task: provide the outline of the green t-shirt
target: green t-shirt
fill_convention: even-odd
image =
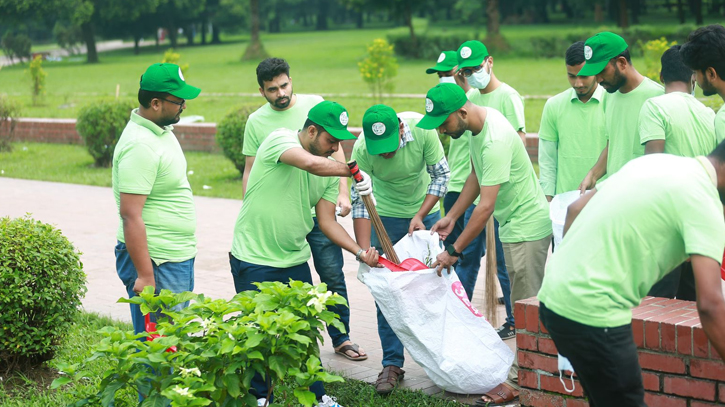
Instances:
[[[715,123],[714,125],[715,129],[715,133],[718,144],[725,139],[725,112],[724,105],[719,109],[715,118]]]
[[[232,247],[232,253],[237,259],[254,264],[282,268],[294,266],[304,263],[310,258],[311,252],[305,236],[313,229],[314,224],[310,209],[323,199],[336,203],[338,188],[338,177],[318,177],[296,167],[285,164],[279,161],[280,156],[286,151],[293,148],[302,148],[296,131],[285,129],[278,129],[270,134],[260,146],[252,169],[249,176],[247,193],[235,226]]]
[[[579,323],[597,327],[614,327],[629,324],[632,318],[631,309],[639,304],[653,285],[688,257],[695,254],[710,257],[721,263],[725,241],[725,223],[723,219],[723,207],[706,165],[714,175],[713,164],[700,162],[698,158],[680,157],[667,154],[652,154],[633,160],[606,181],[596,187],[598,191],[581,212],[550,259],[538,298],[555,313]]]
[[[476,175],[481,186],[500,186],[493,214],[500,224],[500,240],[504,243],[515,243],[542,239],[552,233],[552,225],[550,220],[548,203],[538,182],[530,159],[518,134],[502,114],[495,109],[487,108],[487,115],[482,132],[471,137],[470,151]]]
[[[524,104],[523,99],[517,91],[506,83],[501,83],[501,85],[493,91],[483,95],[478,89],[473,88],[467,92],[468,99],[473,103],[479,106],[490,107],[495,109],[503,114],[516,131],[520,131],[525,132],[525,125]]]
[[[631,160],[644,155],[644,148],[641,144],[637,125],[641,109],[646,100],[664,94],[664,88],[659,84],[645,77],[641,84],[628,93],[617,92],[609,94],[604,98],[603,105],[605,116],[605,128],[609,142],[607,166],[607,175],[610,176],[617,172],[621,167]]]
[[[427,193],[427,189],[431,182],[431,178],[426,169],[426,165],[435,165],[444,158],[444,151],[437,134],[436,130],[426,130],[415,126],[424,117],[418,113],[408,112],[399,113],[397,117],[409,126],[413,138],[391,158],[387,159],[379,155],[370,155],[367,150],[364,135],[360,135],[353,147],[352,159],[357,161],[358,167],[372,177],[375,198],[377,202],[376,208],[379,215],[400,218],[412,218],[420,209]],[[440,210],[437,204],[428,213],[434,213]]]
[[[555,176],[555,190],[552,195],[577,189],[589,170],[594,166],[606,144],[606,134],[604,128],[604,112],[602,108],[602,104],[606,91],[599,85],[587,103],[581,103],[573,87],[551,98],[546,102],[542,115],[539,133],[539,139],[557,143],[557,163],[555,168],[546,167],[546,161],[540,163],[540,173],[544,179],[544,172],[553,172]]]
[[[448,160],[451,176],[448,187],[448,192],[461,192],[466,180],[471,173],[470,152],[469,144],[471,135],[470,131],[466,131],[460,138],[456,139],[451,138],[449,145]]]
[[[147,243],[150,256],[157,265],[169,261],[176,262],[185,261],[195,257],[197,253],[195,232],[196,228],[196,213],[192,192],[187,177],[187,165],[183,152],[171,126],[167,126],[163,129],[138,114],[138,109],[134,109],[114,151],[112,174],[112,187],[119,213],[120,224],[117,233],[117,240],[125,243],[122,218],[120,220],[120,193],[135,194],[148,196],[141,213],[146,229]]]
[[[672,92],[667,94],[648,99],[644,104],[641,110],[638,125],[640,140],[643,145],[647,142],[653,140],[665,140],[665,146],[664,153],[688,157],[710,154],[717,145],[714,127],[715,113],[691,95],[683,92]]]

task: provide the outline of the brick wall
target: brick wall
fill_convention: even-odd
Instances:
[[[639,360],[642,368],[646,403],[653,407],[697,407],[714,406],[725,402],[725,364],[708,341],[701,326],[694,302],[648,297],[633,312],[633,329],[635,342],[639,349]],[[538,319],[539,304],[535,297],[515,303],[515,314],[517,333],[517,346],[519,365],[519,383],[522,388],[520,397],[522,406],[543,407],[582,407],[590,405],[584,400],[581,384],[575,379],[576,389],[573,394],[566,393],[558,377],[557,352],[553,342]],[[567,387],[571,383],[567,377]]]
[[[20,118],[15,129],[15,140],[20,141],[67,144],[83,144],[83,140],[75,129],[76,119],[58,119]],[[221,152],[215,140],[216,123],[194,123],[196,124],[174,125],[174,132],[179,140],[182,148],[186,151]],[[538,137],[534,134],[528,134],[526,147],[532,162],[537,162],[538,146]],[[348,159],[350,156],[354,140],[342,141],[342,146]],[[350,128],[351,133],[357,135],[361,132],[361,128]]]

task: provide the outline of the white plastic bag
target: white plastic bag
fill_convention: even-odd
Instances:
[[[563,232],[568,206],[570,205],[580,197],[580,190],[575,190],[555,195],[550,203],[550,218],[552,222],[554,242],[554,246],[558,246],[561,242],[563,238]]]
[[[368,287],[389,324],[415,361],[422,366],[432,381],[439,387],[450,392],[466,394],[483,394],[506,380],[514,355],[483,316],[468,300],[466,293],[455,272],[438,277],[434,269],[416,271],[392,272],[385,268],[371,268],[361,263],[357,277]],[[406,236],[394,246],[400,261],[412,257],[431,265],[442,250],[438,235],[425,231],[416,231],[411,238]]]

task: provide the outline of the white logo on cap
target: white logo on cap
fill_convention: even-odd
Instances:
[[[444,53],[441,53],[437,61],[437,63],[440,63],[444,61],[446,56],[445,55]]]
[[[349,121],[347,112],[343,111],[340,116],[340,123],[344,126],[346,126],[348,124],[348,120]]]
[[[428,113],[432,112],[434,105],[432,100],[428,98],[426,98],[426,104],[425,108]]]
[[[472,53],[472,50],[468,47],[463,47],[460,53],[461,57],[465,59],[470,57]]]
[[[182,81],[185,81],[185,79],[182,72],[181,68],[179,68],[178,72],[179,76]]]
[[[385,133],[386,127],[382,122],[377,122],[372,125],[372,131],[375,135],[380,136]]]
[[[584,55],[586,60],[587,60],[591,59],[593,55],[593,51],[591,47],[589,46],[585,46],[584,49]]]

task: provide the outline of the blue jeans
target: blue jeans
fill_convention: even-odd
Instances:
[[[237,293],[250,290],[257,290],[256,286],[251,283],[255,282],[276,281],[288,284],[290,279],[304,282],[312,284],[311,272],[308,263],[303,263],[296,266],[285,268],[278,268],[267,266],[254,264],[242,261],[236,258],[230,252],[229,256],[230,260],[231,271]],[[263,376],[257,373],[252,380],[251,385],[253,389],[251,393],[258,398],[267,398],[270,384],[269,380],[265,380]],[[319,381],[311,385],[310,389],[316,396],[319,401],[325,393],[326,395],[323,383]],[[272,396],[268,400],[270,404],[274,401]]]
[[[499,222],[494,219],[496,245],[497,267],[497,275],[502,291],[506,313],[507,314],[506,323],[510,326],[515,326],[515,321],[510,297],[511,293],[511,284],[508,272],[505,265],[505,261],[503,247],[499,237]]]
[[[383,358],[382,363],[383,367],[390,366],[396,366],[402,368],[404,361],[404,347],[390,326],[376,303],[378,331],[383,351]],[[380,216],[381,220],[392,243],[395,244],[407,234],[411,219],[409,218],[397,218]],[[440,218],[440,211],[426,216],[423,220],[425,227],[429,230]],[[380,252],[380,246],[379,241],[373,229],[371,232],[371,247],[376,247]]]
[[[158,266],[152,261],[157,294],[163,289],[168,289],[175,293],[179,293],[187,291],[193,291],[194,287],[194,258],[181,262],[167,262]],[[118,276],[126,287],[129,298],[136,296],[133,290],[138,274],[136,269],[127,250],[125,243],[118,242],[115,248],[116,268]],[[130,307],[134,332],[139,333],[145,331],[145,320],[139,306],[131,303]],[[190,303],[186,302],[171,308],[177,310],[186,307]]]
[[[342,269],[344,262],[341,248],[335,244],[325,236],[319,228],[317,217],[314,218],[314,227],[306,238],[311,249],[314,266],[322,282],[327,284],[328,290],[341,296],[347,301],[348,299],[345,277]],[[341,305],[327,308],[332,312],[338,314],[340,320],[343,324],[345,328],[345,334],[333,326],[328,326],[327,330],[332,342],[333,347],[337,347],[349,339],[350,327],[349,323],[350,319],[350,311],[349,306]]]

